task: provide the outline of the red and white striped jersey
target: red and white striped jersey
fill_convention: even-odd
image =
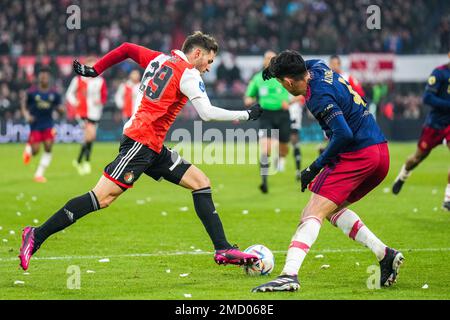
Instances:
[[[140,83],[134,83],[128,79],[127,81],[120,84],[117,91],[115,95],[115,102],[117,107],[122,110],[122,116],[125,118],[130,118],[136,109],[137,105],[136,102],[139,92]]]
[[[107,89],[106,82],[103,77],[89,78],[77,76],[72,79],[66,93],[66,99],[72,106],[76,108],[76,114],[80,117],[95,121],[99,121],[102,114],[103,107],[107,100]]]

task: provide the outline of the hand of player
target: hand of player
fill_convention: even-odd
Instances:
[[[247,120],[256,120],[260,117],[263,112],[263,110],[259,104],[257,103],[255,104],[253,104],[247,111],[249,114],[249,119]]]
[[[73,66],[75,73],[85,77],[97,77],[98,75],[94,68],[86,65],[81,64],[78,60],[74,60],[73,62]]]
[[[301,190],[303,193],[311,182],[321,170],[323,168],[319,167],[315,162],[301,172],[300,181],[301,179]]]

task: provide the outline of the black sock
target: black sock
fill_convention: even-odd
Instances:
[[[43,224],[35,229],[35,237],[36,249],[51,235],[68,227],[87,214],[100,209],[99,203],[93,191],[91,191],[83,195],[70,200]]]
[[[80,164],[82,161],[87,149],[86,143],[83,143],[81,147],[80,152],[78,158],[78,163]]]
[[[227,249],[231,247],[226,238],[220,218],[215,208],[214,204],[212,200],[211,188],[206,188],[200,189],[192,192],[193,196],[194,204],[196,212],[198,216],[202,222],[212,241],[214,245],[215,250]]]
[[[93,143],[91,142],[86,142],[86,152],[85,150],[86,161],[90,162],[90,159],[92,148]]]
[[[260,160],[260,173],[262,180],[262,182],[265,186],[267,183],[267,177],[269,172],[270,164],[268,155],[261,155]]]
[[[301,152],[300,148],[298,144],[295,144],[294,147],[294,154],[296,169],[297,170],[299,171],[301,167]]]

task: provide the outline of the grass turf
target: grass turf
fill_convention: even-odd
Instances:
[[[104,166],[116,156],[119,143],[107,144],[96,143],[92,159],[93,174],[79,177],[70,163],[77,154],[79,145],[55,145],[53,161],[47,173],[48,184],[36,184],[31,180],[38,161],[34,159],[28,168],[21,163],[22,145],[1,145],[0,150],[1,177],[0,248],[0,299],[187,299],[184,294],[191,294],[193,299],[450,299],[448,268],[450,261],[449,228],[450,214],[441,209],[450,157],[447,148],[440,146],[416,169],[398,197],[387,192],[407,155],[415,150],[414,144],[390,144],[391,156],[391,171],[381,186],[351,208],[361,216],[365,224],[387,244],[403,250],[406,259],[396,286],[372,291],[365,285],[369,277],[368,268],[378,263],[370,251],[346,237],[341,231],[325,223],[316,242],[304,263],[299,276],[302,288],[295,293],[252,294],[250,289],[273,277],[248,277],[236,266],[217,266],[213,261],[212,246],[194,210],[190,192],[167,182],[156,182],[144,176],[111,207],[89,215],[61,233],[52,236],[41,248],[32,261],[27,276],[18,266],[17,257],[22,228],[37,219],[42,223],[69,199],[85,192],[94,186]],[[276,265],[273,276],[281,271],[287,246],[299,220],[299,214],[309,198],[309,192],[301,193],[294,177],[294,165],[290,154],[287,160],[287,171],[270,177],[270,193],[263,196],[257,188],[259,181],[257,165],[198,165],[211,179],[214,191],[213,196],[230,242],[239,244],[242,249],[261,242],[275,252]],[[71,281],[68,266],[78,266],[81,274],[79,291],[68,289],[67,283]],[[302,147],[303,164],[309,164],[316,155],[315,145],[309,144]],[[99,263],[100,258],[110,258],[110,263]],[[15,280],[24,281],[24,285],[14,285]],[[315,259],[316,254],[323,254],[325,258]],[[331,265],[328,269],[320,269],[323,264]],[[426,283],[429,289],[421,289]]]

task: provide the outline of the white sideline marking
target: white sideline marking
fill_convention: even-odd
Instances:
[[[199,252],[195,251],[164,252],[148,253],[122,254],[116,255],[107,255],[97,256],[93,255],[75,256],[66,256],[44,257],[33,257],[32,260],[64,260],[87,259],[98,259],[106,257],[111,258],[145,257],[177,256],[180,255],[211,255],[215,252],[209,252],[203,251]],[[325,249],[319,250],[311,250],[311,252],[330,253],[354,253],[369,252],[369,249]],[[450,251],[450,248],[400,248],[399,251],[408,252],[429,252]],[[0,258],[0,262],[3,261],[5,262],[10,261],[17,261],[19,258]],[[281,253],[286,253],[286,251],[275,251],[271,251],[276,254]]]

